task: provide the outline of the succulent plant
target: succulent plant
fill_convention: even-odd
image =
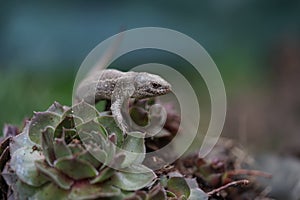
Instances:
[[[173,200],[178,199],[201,200],[231,198],[237,198],[246,193],[251,196],[261,193],[261,189],[252,184],[242,190],[230,187],[249,182],[242,177],[256,176],[257,172],[237,168],[240,159],[233,155],[235,146],[230,143],[222,141],[206,159],[199,158],[196,154],[181,158],[175,162],[153,171],[144,165],[151,166],[160,160],[164,161],[164,156],[171,156],[171,154],[159,156],[151,164],[145,157],[146,152],[154,151],[169,143],[176,134],[180,121],[179,115],[173,111],[170,105],[163,105],[167,111],[167,120],[161,132],[149,138],[145,138],[142,132],[131,132],[124,135],[115,122],[113,117],[106,111],[100,112],[87,103],[81,102],[70,108],[55,102],[46,112],[36,112],[31,120],[27,120],[21,134],[15,126],[4,126],[4,137],[0,139],[0,166],[1,174],[0,179],[1,199],[40,199],[44,200],[51,199],[73,199],[152,200]],[[156,99],[144,99],[130,102],[130,114],[135,123],[144,127],[149,121],[149,108],[155,103]]]
[[[192,200],[208,200],[208,195],[199,188],[196,180],[191,178],[186,178],[178,172],[170,172],[159,177],[159,181],[150,190],[146,191],[140,191],[142,190],[137,191],[131,196],[126,198],[126,200],[167,200],[165,199],[172,200],[183,200],[187,199]]]
[[[104,198],[115,199],[122,199],[131,194],[131,191],[136,191],[152,184],[156,177],[153,171],[142,164],[145,152],[144,139],[141,137],[133,137],[134,134],[142,134],[140,133],[132,133],[125,136],[115,123],[112,117],[106,113],[100,113],[93,107],[81,101],[80,103],[70,108],[54,103],[46,112],[36,112],[31,120],[27,122],[22,132],[18,135],[12,138],[10,144],[10,154],[11,158],[2,171],[2,175],[12,190],[15,199],[52,199],[54,194],[56,199],[95,199]],[[89,117],[88,112],[94,112],[94,117]]]

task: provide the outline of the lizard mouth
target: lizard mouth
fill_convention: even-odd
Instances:
[[[169,85],[162,87],[161,91],[162,89],[164,93],[168,93],[172,91],[171,86],[172,85]]]
[[[169,85],[165,85],[158,88],[154,89],[152,89],[151,94],[152,92],[155,96],[155,94],[159,95],[163,95],[168,93],[171,92],[171,86]]]

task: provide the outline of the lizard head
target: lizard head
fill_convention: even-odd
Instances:
[[[140,98],[153,97],[166,94],[171,91],[171,85],[166,81],[162,78],[160,76],[144,72],[139,72],[141,73],[138,73],[135,79],[135,86],[136,90],[134,96],[136,98]]]

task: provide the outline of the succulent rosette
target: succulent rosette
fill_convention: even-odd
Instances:
[[[53,199],[53,195],[57,199],[122,199],[131,194],[131,191],[136,191],[151,185],[156,177],[153,171],[142,164],[145,153],[144,139],[141,137],[132,137],[139,132],[124,136],[116,124],[112,116],[105,113],[99,113],[95,108],[84,102],[81,102],[71,108],[55,103],[45,112],[36,112],[31,120],[27,122],[22,132],[10,140],[10,160],[4,168],[2,175],[13,192],[15,199]],[[84,113],[94,112],[96,117],[90,118]],[[80,116],[76,116],[75,113],[80,113]]]

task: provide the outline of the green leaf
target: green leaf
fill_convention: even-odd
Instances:
[[[45,130],[42,131],[41,138],[41,144],[43,152],[43,153],[48,164],[52,166],[54,161],[55,161],[56,157],[55,158],[54,147],[53,143],[54,129],[51,127],[46,127]]]
[[[71,143],[73,144],[68,144],[68,146],[71,151],[73,155],[77,155],[84,151],[84,149],[81,144]]]
[[[68,190],[64,190],[60,188],[56,185],[54,183],[50,183],[46,185],[43,188],[39,189],[37,193],[33,196],[28,199],[31,200],[51,200],[56,199],[60,200],[64,199],[68,199],[68,195],[69,191]]]
[[[98,123],[93,120],[86,122],[76,127],[78,132],[79,132],[80,137],[82,137],[81,132],[82,134],[82,132],[89,133],[94,132],[98,134],[98,133],[102,134],[103,137],[106,137],[107,135],[107,134],[104,127],[102,127],[102,125]],[[82,139],[84,138],[80,138]]]
[[[102,116],[98,118],[99,123],[107,130],[108,134],[108,135],[115,134],[117,139],[116,142],[116,144],[119,148],[123,143],[124,138],[122,130],[119,128],[114,119],[112,116]]]
[[[149,123],[148,112],[144,109],[140,107],[134,106],[130,109],[130,115],[132,119],[137,125],[141,126],[145,126]]]
[[[119,154],[116,154],[110,163],[109,167],[110,165],[112,168],[119,169],[124,161],[126,156],[126,155],[122,153],[117,153]]]
[[[44,176],[39,173],[34,163],[37,159],[38,160],[44,159],[44,155],[43,157],[38,151],[33,151],[31,148],[25,147],[17,150],[12,156],[10,163],[11,168],[14,170],[20,180],[29,185],[34,186],[40,186],[48,181],[48,179]]]
[[[134,165],[129,168],[124,169],[124,171],[116,172],[112,179],[111,183],[116,186],[126,191],[133,191],[138,190],[147,186],[151,184],[156,177],[156,176],[152,170],[143,165]]]
[[[108,198],[110,199],[113,197],[117,197],[121,193],[119,189],[107,184],[92,184],[92,185],[87,182],[85,183],[79,183],[73,186],[71,191],[68,197],[70,198],[68,199],[74,199],[78,200],[89,199]]]
[[[183,177],[171,177],[168,181],[167,186],[168,190],[175,194],[177,197],[186,196],[184,197],[189,198],[190,194],[190,189],[186,181]]]
[[[81,101],[81,102],[73,106],[70,111],[65,114],[69,114],[70,112],[81,119],[83,122],[87,122],[92,120],[98,117],[99,115],[99,113],[96,108],[87,103],[83,101]]]
[[[18,179],[14,186],[13,187],[14,194],[15,199],[22,200],[26,200],[32,196],[38,191],[39,187],[35,187],[28,185],[25,183],[19,180]]]
[[[44,162],[45,161],[37,160],[39,161],[35,161],[35,165],[39,171],[48,177],[56,184],[61,188],[66,190],[71,188],[71,186],[74,182],[74,181],[64,175],[64,174],[52,167],[51,167]]]
[[[55,138],[54,145],[54,150],[56,158],[57,159],[64,157],[67,157],[72,155],[72,153],[70,149],[65,142],[63,138]]]
[[[60,123],[56,126],[54,136],[56,138],[62,138],[64,128],[65,129],[74,129],[75,127],[74,117],[69,115],[65,116],[64,117]]]
[[[36,144],[34,143],[30,140],[29,135],[28,136],[30,123],[31,122],[27,122],[22,132],[16,136],[12,138],[12,139],[10,143],[10,153],[11,155],[17,150],[24,147],[28,147],[30,148]]]
[[[92,131],[93,132],[80,131],[79,135],[80,135],[81,140],[84,144],[85,148],[98,160],[105,165],[109,164],[112,160],[114,158],[115,152],[115,145],[107,139],[102,136],[102,134]]]
[[[141,136],[142,133],[138,132],[132,132],[126,136],[123,146],[123,147],[121,151],[123,153],[126,155],[125,160],[122,165],[123,168],[127,167],[134,164],[138,164],[142,163],[145,157],[145,151],[144,138],[142,137]],[[134,136],[137,135],[136,137]]]
[[[54,164],[56,168],[70,177],[76,180],[77,180],[94,177],[98,175],[98,171],[89,163],[85,161],[79,159],[75,157],[71,158],[67,157],[66,157],[56,160]]]
[[[35,143],[40,145],[41,143],[41,134],[44,129],[45,131],[45,128],[51,126],[51,127],[55,127],[60,123],[61,117],[57,114],[52,112],[46,111],[48,112],[38,112],[34,113],[34,115],[30,123],[29,130],[29,136],[31,140]]]
[[[48,109],[47,111],[55,113],[59,115],[62,115],[65,111],[69,109],[68,107],[63,106],[59,103],[58,102],[54,102]]]
[[[77,159],[83,160],[91,164],[96,168],[99,168],[100,167],[102,163],[101,160],[98,160],[95,154],[97,153],[95,152],[91,150],[91,151],[86,150],[84,151],[76,157],[79,158]],[[99,152],[100,154],[103,152]]]
[[[90,182],[91,184],[100,183],[110,178],[115,172],[115,170],[113,168],[107,167],[101,171],[98,176],[91,180]]]
[[[98,162],[102,164],[102,166],[103,166],[107,164],[108,154],[107,155],[106,151],[103,150],[98,148],[92,148],[94,149],[90,149],[88,150],[92,157],[93,156],[97,161]],[[93,165],[95,166],[95,162]]]

